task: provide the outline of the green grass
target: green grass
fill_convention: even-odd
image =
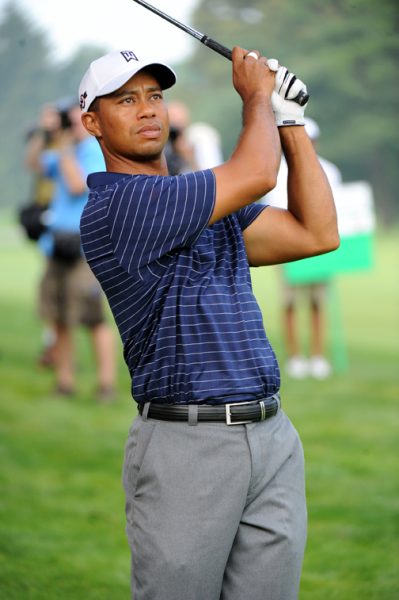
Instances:
[[[5,600],[67,599],[80,600],[120,600],[129,598],[129,553],[124,533],[124,500],[120,481],[124,442],[136,409],[129,396],[129,378],[123,362],[119,362],[119,401],[111,406],[97,406],[93,397],[95,380],[89,343],[83,331],[77,335],[78,395],[72,400],[57,400],[52,396],[53,375],[35,367],[40,347],[41,326],[35,316],[36,289],[42,265],[34,245],[26,243],[8,221],[0,227],[0,246],[2,261],[2,289],[0,299],[0,371],[1,383],[0,424],[0,597]],[[399,497],[397,463],[398,450],[399,344],[399,292],[397,231],[378,235],[375,269],[337,280],[334,323],[335,351],[346,357],[335,375],[325,382],[282,380],[283,405],[302,436],[307,464],[307,485],[309,516],[309,536],[302,579],[301,600],[390,600],[399,597],[398,530]],[[267,329],[280,359],[284,360],[280,322],[277,269],[254,270],[254,288],[264,313]]]

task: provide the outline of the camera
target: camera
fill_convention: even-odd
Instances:
[[[71,128],[72,124],[72,123],[69,117],[69,110],[67,109],[61,109],[59,112],[61,129],[64,130]]]
[[[169,135],[169,139],[172,144],[176,141],[176,140],[181,134],[182,133],[180,129],[176,127],[172,126],[170,126]]]

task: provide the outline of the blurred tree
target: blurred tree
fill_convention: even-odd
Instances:
[[[19,205],[28,200],[30,175],[24,170],[24,144],[27,132],[33,127],[43,104],[68,97],[77,97],[78,83],[89,62],[104,52],[104,48],[92,47],[79,49],[69,61],[59,64],[50,61],[51,49],[44,33],[34,25],[18,6],[12,0],[5,6],[0,26],[0,128],[2,139],[0,154],[0,179],[2,183],[2,192],[0,198],[0,205]]]
[[[306,113],[319,121],[321,129],[320,152],[340,166],[346,180],[363,179],[371,181],[375,192],[379,216],[389,222],[399,217],[399,174],[397,166],[399,143],[395,125],[398,90],[397,70],[399,49],[398,24],[399,9],[396,0],[310,0],[294,3],[287,0],[211,0],[200,0],[191,22],[195,27],[229,47],[239,44],[249,49],[258,48],[268,56],[276,57],[305,80],[311,93],[311,100]],[[0,94],[0,123],[3,143],[0,152],[0,174],[2,185],[0,204],[14,204],[23,202],[28,192],[28,177],[23,171],[23,142],[26,131],[34,122],[43,103],[75,94],[79,80],[88,63],[105,49],[90,47],[79,49],[71,59],[61,64],[50,61],[51,52],[45,34],[34,26],[19,8],[10,0],[0,21],[0,72],[2,84]],[[180,98],[190,104],[193,118],[210,122],[222,132],[226,157],[232,150],[240,129],[240,99],[231,87],[231,66],[225,59],[198,43],[194,43],[194,53],[186,62],[179,65],[179,84],[167,95]]]
[[[57,64],[53,76],[53,95],[56,90],[58,99],[62,95],[72,96],[77,99],[79,83],[90,62],[108,51],[102,46],[84,46],[77,49],[68,61],[61,64]]]
[[[245,3],[240,0],[200,0],[192,20],[194,27],[229,47],[238,44],[248,49],[257,48],[270,57],[277,57],[307,83],[312,98],[306,113],[315,118],[321,126],[320,152],[340,166],[346,180],[363,179],[370,180],[374,188],[379,216],[388,222],[399,217],[399,171],[397,167],[399,140],[395,125],[397,112],[399,40],[397,33],[399,10],[397,0],[333,0],[302,0],[299,4],[288,0],[253,0]],[[208,120],[223,133],[226,154],[230,153],[238,135],[239,98],[231,91],[230,67],[224,59],[198,43],[188,64],[180,72],[180,83],[184,82],[182,96],[191,103],[194,117]]]
[[[5,9],[3,21],[0,25],[0,79],[2,83],[0,91],[0,127],[2,139],[2,150],[0,160],[0,179],[2,183],[2,193],[0,197],[0,203],[4,204],[26,199],[22,195],[26,194],[26,190],[21,190],[21,179],[19,175],[23,163],[22,152],[22,145],[28,125],[35,116],[35,110],[41,103],[41,99],[46,96],[45,90],[47,85],[45,73],[46,69],[48,48],[44,35],[32,26],[22,14],[10,2]]]

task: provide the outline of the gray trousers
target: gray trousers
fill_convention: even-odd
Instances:
[[[299,437],[287,416],[280,410],[276,416],[262,422],[230,427],[222,423],[203,423],[193,426],[187,424],[136,418],[130,430],[126,448],[123,479],[126,496],[127,533],[132,557],[132,599],[137,600],[295,600],[298,596],[300,574],[306,538],[306,511],[303,450]]]

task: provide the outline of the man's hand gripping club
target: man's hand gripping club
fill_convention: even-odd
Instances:
[[[267,62],[269,69],[276,72],[275,83],[275,88],[272,94],[272,105],[277,127],[296,125],[304,125],[304,113],[307,103],[301,106],[292,100],[301,92],[307,92],[307,86],[284,66],[279,66],[277,59],[269,59]]]
[[[304,113],[307,103],[302,106],[293,101],[298,95],[301,92],[307,93],[307,86],[284,66],[279,66],[278,59],[266,59],[266,63],[270,71],[276,72],[274,90],[271,97],[273,110],[277,127],[278,126],[304,125]],[[247,57],[251,57],[256,60],[258,57],[256,52],[253,51],[247,54]]]

